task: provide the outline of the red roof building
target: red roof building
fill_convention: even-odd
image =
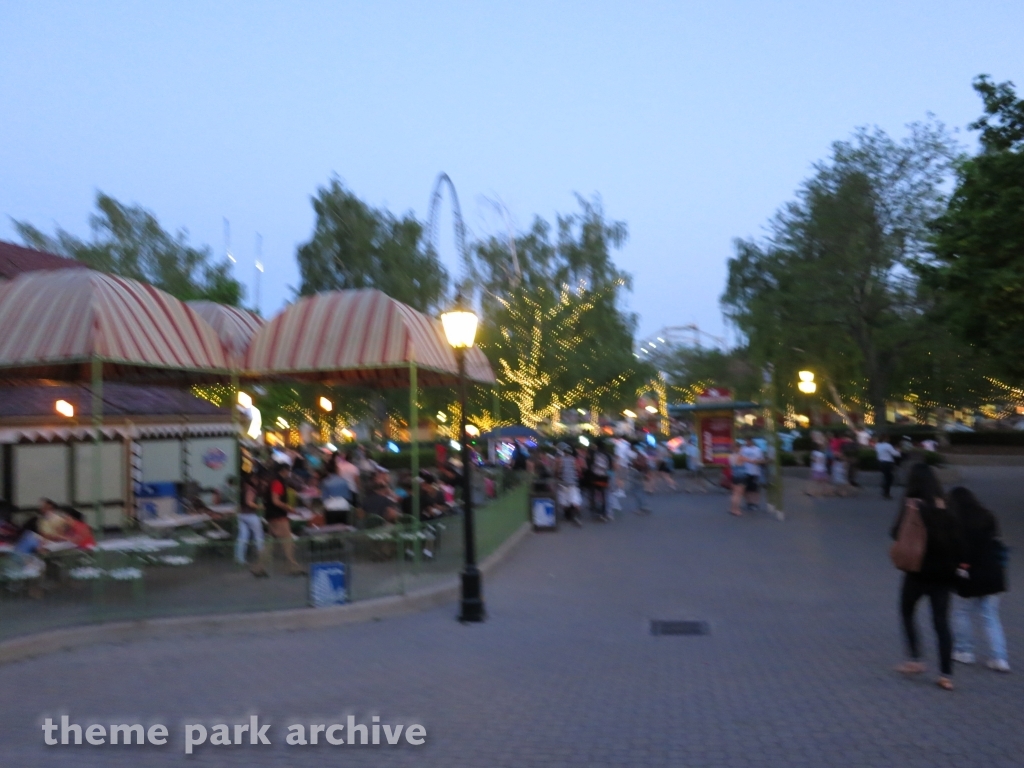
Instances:
[[[41,270],[51,270],[78,267],[85,269],[86,265],[79,261],[54,254],[20,246],[0,240],[0,280],[10,280],[25,272]]]

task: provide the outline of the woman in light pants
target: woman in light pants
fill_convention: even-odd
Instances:
[[[999,615],[999,594],[1006,590],[1005,560],[1006,552],[1001,540],[998,522],[993,513],[981,505],[972,492],[965,487],[956,487],[949,493],[949,505],[961,524],[967,548],[966,562],[959,579],[953,617],[954,643],[953,659],[959,663],[972,664],[976,659],[973,645],[972,614],[980,614],[989,642],[991,656],[988,661],[989,668],[1001,672],[1010,672],[1005,637]]]
[[[953,616],[954,644],[953,659],[961,663],[974,663],[975,659],[973,642],[972,615],[980,614],[989,643],[991,655],[988,666],[997,671],[1009,671],[1006,641],[999,614],[999,594],[993,594],[982,597],[956,599]]]
[[[235,561],[240,565],[246,565],[248,543],[252,538],[258,554],[262,553],[264,546],[264,533],[262,520],[258,514],[256,501],[257,497],[256,491],[252,484],[252,479],[250,475],[244,473],[242,483],[242,505],[237,516],[238,526],[238,534],[235,547]]]

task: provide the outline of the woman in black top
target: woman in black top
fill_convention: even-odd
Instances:
[[[305,572],[295,559],[294,541],[290,527],[288,515],[295,509],[287,503],[287,482],[291,469],[286,465],[275,465],[265,491],[264,502],[264,513],[271,535],[281,544],[291,575],[304,575]],[[264,556],[254,574],[260,576],[267,576],[266,562],[272,557],[273,548],[267,545],[262,552]]]
[[[937,681],[939,687],[952,690],[952,636],[949,624],[950,597],[958,569],[963,565],[964,549],[958,520],[947,508],[941,486],[932,469],[923,462],[911,466],[908,474],[906,490],[899,514],[891,530],[891,536],[895,540],[908,505],[916,503],[926,534],[926,546],[920,571],[904,574],[900,600],[900,609],[910,660],[896,668],[904,674],[916,674],[925,671],[925,665],[920,662],[920,647],[914,617],[915,608],[921,597],[927,596],[930,600],[933,623],[938,639],[941,674]]]

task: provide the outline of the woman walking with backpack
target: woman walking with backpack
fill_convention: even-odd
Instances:
[[[1007,590],[1004,564],[1005,548],[1001,541],[998,522],[992,512],[983,507],[971,491],[963,487],[956,487],[949,494],[950,508],[960,521],[966,546],[967,578],[958,581],[954,611],[955,647],[953,659],[959,663],[972,664],[976,661],[973,651],[972,614],[980,613],[988,637],[991,654],[987,667],[1000,672],[1010,672],[1007,655],[1006,642],[999,614],[999,594]]]
[[[949,624],[949,608],[952,590],[958,572],[963,570],[965,554],[959,521],[947,507],[941,486],[932,469],[920,462],[910,468],[905,495],[890,534],[895,541],[890,554],[896,567],[904,571],[900,600],[901,617],[910,659],[896,669],[906,675],[919,674],[927,669],[921,661],[920,644],[914,618],[916,604],[924,596],[928,597],[939,648],[940,674],[937,684],[944,689],[952,691],[952,635]]]

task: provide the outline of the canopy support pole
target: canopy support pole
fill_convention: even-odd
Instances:
[[[764,412],[764,420],[770,454],[768,458],[772,466],[772,481],[766,489],[770,511],[775,511],[780,517],[783,513],[784,497],[784,489],[781,462],[781,445],[775,420],[775,397],[776,391],[774,366],[769,364],[762,372],[766,406]]]
[[[93,465],[93,486],[94,506],[98,537],[103,538],[105,519],[102,500],[102,441],[103,407],[102,393],[103,379],[103,364],[101,359],[94,357],[91,361],[91,376],[92,414],[94,444]]]
[[[500,415],[500,398],[497,383],[492,389],[492,400],[493,420],[492,433],[500,429],[501,416]],[[497,466],[496,441],[492,438],[489,442],[488,459],[493,464]],[[504,490],[503,486],[500,490]]]
[[[409,428],[411,459],[410,467],[412,478],[412,514],[418,522],[420,518],[420,505],[419,458],[417,433],[418,429],[418,394],[417,371],[416,363],[412,361],[409,365]]]
[[[243,494],[242,477],[242,440],[239,422],[237,405],[239,388],[239,380],[237,372],[232,371],[230,382],[230,406],[232,430],[235,438],[235,446],[236,454],[234,463],[235,469],[236,486],[238,494],[238,512],[242,511]]]

